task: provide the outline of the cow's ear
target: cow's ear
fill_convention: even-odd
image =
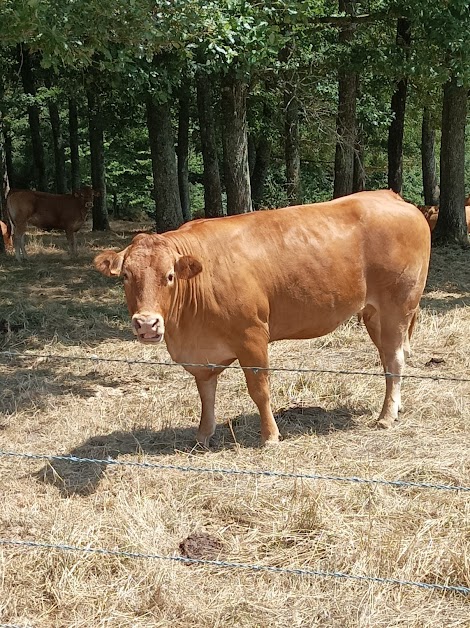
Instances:
[[[80,197],[80,193],[78,191],[74,191],[73,194],[73,195],[75,198],[79,198]]]
[[[94,264],[96,269],[103,274],[108,277],[120,275],[126,249],[122,250],[124,251],[116,252],[111,250],[107,250],[97,255],[94,259]]]
[[[192,278],[198,274],[202,271],[202,265],[198,260],[191,256],[186,255],[181,257],[176,261],[175,266],[175,271],[178,278],[188,280]]]

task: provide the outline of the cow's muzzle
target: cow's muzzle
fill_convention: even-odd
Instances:
[[[163,317],[161,315],[152,313],[149,314],[145,313],[137,313],[132,316],[132,326],[133,332],[137,337],[139,341],[146,343],[154,343],[161,342],[163,339],[165,330]]]

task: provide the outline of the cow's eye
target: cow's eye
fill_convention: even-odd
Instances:
[[[174,273],[169,273],[167,278],[168,282],[168,283],[172,283],[174,279]]]

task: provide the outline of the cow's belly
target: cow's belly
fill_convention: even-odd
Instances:
[[[271,306],[269,320],[270,341],[286,339],[304,339],[320,337],[332,332],[342,323],[357,313],[364,307],[366,300],[366,294],[365,285],[357,285],[357,289],[342,295],[325,292],[321,295],[316,295],[311,299],[301,301],[285,299]]]
[[[211,329],[207,329],[192,333],[189,336],[179,333],[175,339],[170,335],[166,334],[166,345],[171,358],[176,362],[180,363],[203,364],[219,364],[228,363],[236,359],[234,348],[221,338],[215,335]]]
[[[289,320],[272,320],[269,327],[270,333],[270,341],[274,341],[288,339],[307,339],[320,337],[332,332],[340,325],[363,308],[358,304],[357,306],[345,308],[331,312],[323,316],[314,311],[309,312],[300,320],[295,316]]]

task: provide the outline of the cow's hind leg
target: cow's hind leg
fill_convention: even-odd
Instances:
[[[386,375],[386,392],[383,407],[378,420],[377,426],[383,428],[389,428],[398,417],[398,413],[401,409],[401,377],[405,362],[405,351],[408,344],[409,348],[409,336],[410,318],[406,318],[401,320],[398,316],[394,317],[389,309],[381,322],[381,345],[383,360],[383,364]]]
[[[403,370],[407,348],[409,349],[409,327],[412,331],[413,321],[397,322],[401,317],[392,315],[391,308],[388,308],[382,319],[375,308],[369,307],[364,312],[364,321],[369,334],[372,340],[377,347],[386,376],[386,392],[383,407],[377,423],[378,427],[389,428],[398,417],[398,413],[401,409],[401,375]]]
[[[410,342],[418,314],[419,308],[418,308],[413,315],[410,322],[407,333],[405,337],[404,350],[405,356],[405,360],[409,358],[411,354]]]
[[[25,231],[20,230],[15,225],[14,229],[13,236],[16,260],[21,261],[24,259],[27,259],[27,256],[25,248]]]

